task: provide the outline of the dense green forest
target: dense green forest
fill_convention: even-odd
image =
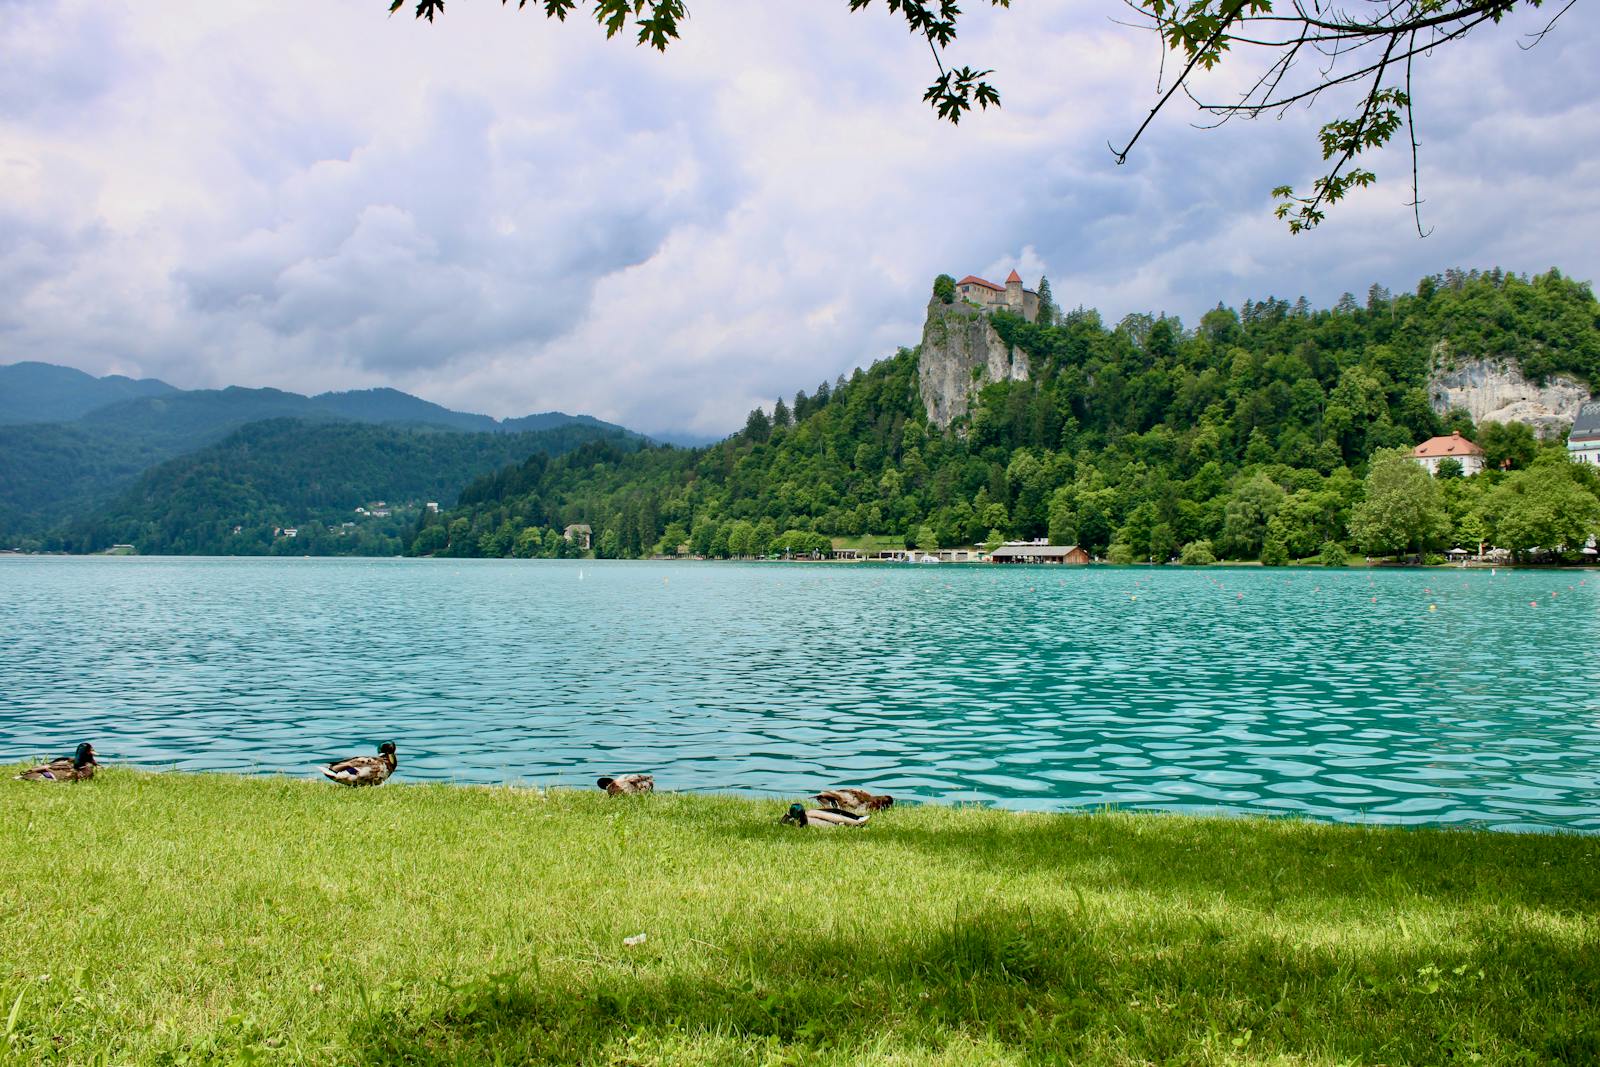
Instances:
[[[305,396],[276,389],[231,387],[217,390],[179,390],[157,380],[135,380],[114,376],[96,378],[73,369],[38,362],[0,366],[0,545],[33,548],[58,542],[61,528],[81,520],[105,506],[154,465],[205,446],[250,423],[277,418],[327,422],[342,421],[442,428],[466,432],[520,433],[578,424],[605,431],[628,433],[622,428],[587,416],[550,412],[499,421],[484,415],[454,411],[394,389],[381,388]]]
[[[516,556],[549,554],[551,532],[576,521],[592,525],[598,555],[626,557],[679,550],[720,557],[823,547],[832,536],[897,535],[919,548],[1043,536],[1119,560],[1341,558],[1346,549],[1386,554],[1489,541],[1520,552],[1562,544],[1575,553],[1600,517],[1594,473],[1567,462],[1559,441],[1539,442],[1524,424],[1474,426],[1464,412],[1434,413],[1426,389],[1433,366],[1476,357],[1514,358],[1531,378],[1565,373],[1600,382],[1600,309],[1589,287],[1552,272],[1531,278],[1498,271],[1447,271],[1398,296],[1374,285],[1362,301],[1348,293],[1330,310],[1274,298],[1211,310],[1190,330],[1174,318],[1136,315],[1108,328],[1094,311],[1052,312],[1039,324],[996,313],[995,329],[1030,355],[1032,380],[983,385],[967,416],[943,432],[928,425],[917,389],[918,352],[909,350],[750,416],[742,433],[696,451],[650,448],[631,453],[597,442],[558,459],[540,455],[469,485],[454,512],[422,518],[410,551],[421,555]],[[1472,436],[1486,449],[1492,470],[1474,478],[1430,477],[1394,452],[1453,429]]]
[[[91,552],[114,543],[132,543],[141,554],[398,554],[405,546],[427,501],[450,505],[469,480],[539,452],[558,454],[592,441],[605,440],[621,454],[637,446],[637,438],[592,423],[572,422],[549,429],[520,433],[461,433],[434,427],[404,427],[278,419],[250,424],[215,445],[161,464],[141,477],[135,486],[98,514],[70,528],[52,547]],[[381,500],[390,505],[388,517],[359,515],[353,510]],[[297,530],[293,539],[281,535],[284,527]]]

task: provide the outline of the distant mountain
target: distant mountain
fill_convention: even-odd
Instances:
[[[95,409],[120,401],[175,392],[174,387],[155,379],[132,379],[118,374],[97,378],[76,369],[39,362],[23,362],[10,365],[0,365],[0,425],[71,421]]]
[[[605,426],[571,422],[545,430],[519,433],[462,433],[435,427],[276,419],[250,424],[213,445],[167,461],[142,474],[131,488],[86,520],[75,524],[61,545],[74,551],[92,551],[125,542],[148,554],[397,554],[408,540],[427,501],[450,507],[466,484],[484,474],[538,454],[559,455],[597,440],[627,451],[642,445],[644,440]],[[390,514],[357,513],[355,509],[382,500]],[[297,531],[292,539],[281,534],[287,527]]]
[[[310,398],[310,404],[319,410],[355,421],[377,423],[410,423],[443,426],[467,432],[493,432],[512,428],[486,415],[457,412],[392,388],[323,393]]]
[[[0,416],[0,545],[33,539],[64,523],[81,519],[108,503],[149,467],[214,443],[242,427],[262,420],[290,418],[308,422],[360,422],[423,427],[467,433],[522,434],[574,425],[609,434],[639,437],[622,427],[589,417],[550,412],[502,421],[483,415],[457,412],[390,388],[326,393],[311,397],[275,389],[232,387],[216,390],[179,390],[160,382],[113,377],[98,379],[75,370],[35,362],[0,367],[0,413],[58,412],[53,420]]]
[[[649,432],[644,435],[657,443],[692,449],[702,448],[718,442],[730,435],[699,434],[684,432],[672,432]]]

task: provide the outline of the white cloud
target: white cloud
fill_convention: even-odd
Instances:
[[[1109,21],[1120,9],[1058,4],[972,12],[955,59],[996,67],[1006,106],[948,128],[919,101],[929,61],[881,5],[853,15],[839,2],[785,6],[706,0],[666,56],[608,41],[583,18],[561,25],[484,0],[458,4],[434,27],[383,14],[384,4],[269,0],[207,5],[144,4],[137,15],[88,0],[56,0],[0,20],[0,178],[0,359],[51,358],[93,371],[156,374],[181,385],[265,384],[304,391],[388,384],[461,408],[510,415],[551,408],[585,411],[647,429],[730,430],[748,409],[914,343],[934,273],[1050,274],[1058,302],[1099,306],[1111,322],[1136,309],[1196,316],[1217,301],[1305,293],[1320,304],[1379,280],[1398,288],[1452,264],[1596,274],[1595,166],[1584,155],[1600,120],[1589,63],[1600,24],[1575,8],[1545,45],[1524,55],[1501,30],[1418,66],[1428,241],[1408,233],[1409,159],[1399,150],[1379,157],[1380,187],[1346,202],[1317,234],[1291,238],[1269,214],[1268,188],[1314,175],[1316,112],[1202,133],[1164,115],[1121,168],[1105,145],[1126,138],[1150,104],[1158,60],[1152,39]]]

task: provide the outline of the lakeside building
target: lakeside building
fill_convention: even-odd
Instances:
[[[1051,545],[1042,541],[1027,542],[1007,542],[995,549],[989,556],[990,562],[1004,564],[1057,564],[1086,565],[1091,561],[1087,551],[1076,545],[1065,546]]]
[[[956,283],[956,289],[961,298],[987,309],[1003,309],[1019,314],[1027,321],[1035,322],[1038,312],[1038,295],[1035,291],[1024,288],[1020,275],[1014,268],[1009,275],[1004,286],[999,285],[974,275],[968,275]]]
[[[1459,463],[1464,476],[1475,475],[1484,469],[1485,463],[1483,449],[1464,437],[1458,431],[1446,436],[1436,436],[1415,447],[1411,453],[1411,458],[1428,471],[1430,475],[1437,475],[1439,464],[1446,459],[1454,459]]]
[[[563,530],[563,539],[570,544],[576,542],[581,549],[586,551],[591,548],[592,531],[589,524],[570,524]]]
[[[1600,467],[1600,402],[1591,402],[1582,405],[1576,415],[1568,436],[1567,447],[1569,458],[1574,461]]]

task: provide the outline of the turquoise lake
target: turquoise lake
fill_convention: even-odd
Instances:
[[[796,796],[833,784],[862,784],[907,800],[1059,810],[1107,807],[1290,814],[1338,821],[1600,831],[1600,573],[1584,572],[1281,570],[403,560],[286,560],[20,557],[0,560],[0,762],[63,754],[89,738],[108,762],[165,768],[315,775],[316,763],[398,742],[399,779],[591,787],[597,774],[651,770],[660,788]]]

